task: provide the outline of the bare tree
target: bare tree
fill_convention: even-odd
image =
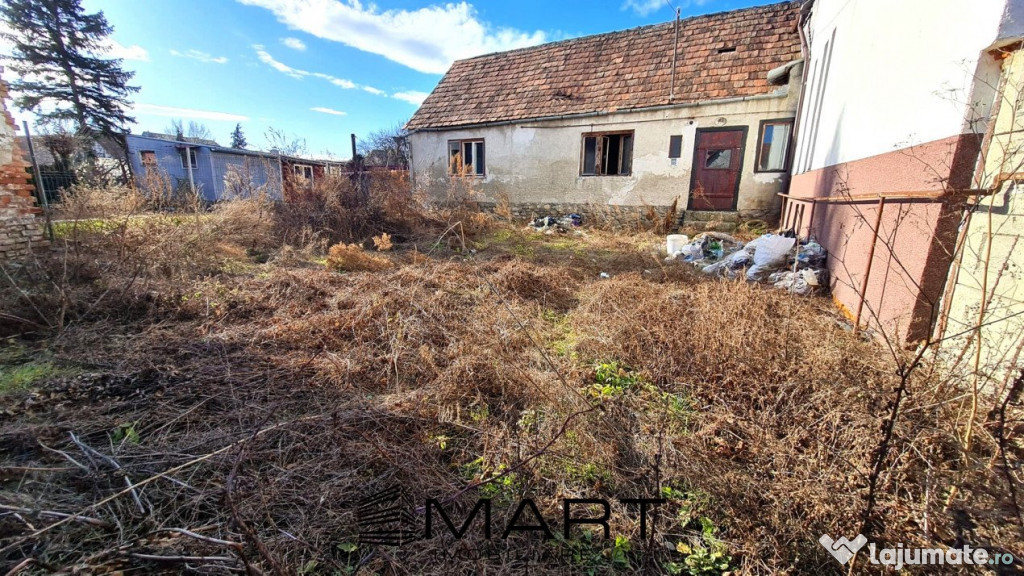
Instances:
[[[183,121],[180,119],[172,119],[170,125],[165,128],[165,132],[169,134],[174,134],[176,141],[185,141],[185,134],[183,125]]]
[[[357,148],[360,155],[364,158],[366,165],[373,166],[386,166],[408,168],[409,162],[408,132],[403,128],[405,122],[389,127],[376,130],[371,132],[361,140]]]
[[[165,132],[174,135],[176,140],[181,141],[214,140],[211,130],[205,125],[196,121],[190,120],[186,128],[183,120],[179,119],[172,119],[170,125],[165,128]]]
[[[269,127],[264,135],[270,150],[281,154],[293,156],[302,156],[308,152],[306,139],[288,135],[284,130],[272,127]]]
[[[188,126],[187,137],[192,140],[214,140],[212,133],[206,125],[190,120]]]

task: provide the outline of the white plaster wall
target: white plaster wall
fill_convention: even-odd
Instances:
[[[816,0],[809,25],[810,61],[795,167],[796,174],[974,131],[984,131],[999,75],[998,63],[983,54],[997,39],[1007,0]],[[824,78],[825,44],[835,34],[828,75],[820,102],[815,88]],[[816,136],[812,134],[812,121],[818,108]]]
[[[786,175],[779,173],[754,174],[759,122],[765,119],[791,118],[795,116],[796,96],[792,86],[780,88],[777,96],[729,103],[699,105],[652,111],[617,113],[608,115],[433,132],[420,131],[411,135],[412,165],[415,187],[433,194],[443,194],[451,181],[448,171],[448,140],[484,138],[486,154],[486,176],[474,180],[474,188],[485,201],[495,201],[504,193],[513,202],[669,206],[678,196],[681,208],[686,208],[697,128],[731,126],[748,128],[737,210],[774,210],[778,205],[777,193],[785,191]],[[631,176],[580,176],[582,135],[587,132],[634,130],[633,167]],[[683,135],[682,155],[674,164],[668,156],[671,135]],[[797,66],[793,75],[800,75]]]

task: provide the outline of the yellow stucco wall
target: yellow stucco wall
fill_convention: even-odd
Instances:
[[[1024,51],[1018,50],[1003,60],[1002,89],[997,102],[995,123],[983,166],[982,187],[989,188],[1002,181],[1001,175],[1019,175],[1000,184],[995,194],[982,198],[970,219],[955,283],[950,286],[950,307],[943,348],[948,360],[965,373],[973,372],[976,351],[973,329],[981,323],[981,352],[978,372],[981,384],[1000,384],[1008,374],[1015,375],[1019,368],[1022,343],[1024,339],[1024,239],[1021,234],[1024,230]]]

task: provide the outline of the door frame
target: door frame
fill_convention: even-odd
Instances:
[[[740,147],[740,154],[735,188],[733,192],[733,202],[731,208],[727,211],[737,211],[739,192],[742,176],[746,151],[746,145],[749,128],[746,124],[739,126],[729,126],[702,128],[697,128],[695,135],[694,144],[693,159],[691,165],[691,179],[688,193],[687,208],[688,211],[693,211],[693,191],[696,183],[697,165],[700,135],[704,133],[734,131],[740,131],[742,135]]]

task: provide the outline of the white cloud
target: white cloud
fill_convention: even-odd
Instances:
[[[382,96],[386,96],[386,92],[382,90],[369,86],[363,86],[362,89],[367,92],[375,95]]]
[[[249,117],[243,115],[214,111],[192,109],[148,104],[136,103],[133,107],[133,112],[138,115],[144,115],[168,117],[183,118],[198,120],[224,121],[237,122],[248,121]]]
[[[347,114],[346,112],[333,109],[325,107],[314,107],[309,110],[313,111],[331,115],[340,116],[346,116]]]
[[[621,10],[631,9],[640,16],[646,16],[661,9],[666,8],[671,11],[667,13],[672,15],[674,6],[683,9],[693,5],[698,6],[702,6],[713,0],[677,0],[670,4],[668,0],[627,0],[621,5]]]
[[[410,10],[381,10],[374,4],[364,5],[358,0],[236,0],[244,4],[262,7],[273,12],[282,23],[320,38],[338,42],[366,52],[374,53],[420,72],[440,74],[446,71],[454,60],[493,52],[541,44],[547,39],[543,31],[526,32],[511,28],[495,27],[478,19],[476,9],[466,1]]]
[[[274,59],[265,49],[263,45],[254,45],[253,48],[255,50],[260,61],[268,65],[278,71],[298,79],[308,76],[309,72],[301,70],[295,69]]]
[[[228,58],[224,57],[215,57],[208,53],[193,49],[191,49],[183,53],[173,49],[169,52],[175,56],[193,59],[201,62],[208,63],[224,64],[228,62]]]
[[[102,48],[103,55],[109,57],[133,61],[149,61],[148,51],[144,48],[138,45],[125,46],[110,38]]]
[[[329,74],[318,72],[312,72],[305,70],[294,68],[275,59],[272,55],[268,53],[263,45],[253,45],[253,49],[255,50],[260,61],[278,71],[297,79],[302,79],[306,77],[312,77],[321,79],[343,89],[362,89],[368,92],[380,95],[384,92],[370,86],[363,86],[349,80],[336,77]]]
[[[281,38],[281,43],[286,46],[292,49],[299,51],[305,51],[307,47],[304,42],[297,38],[291,37]]]
[[[417,106],[421,105],[429,94],[425,92],[417,91],[406,91],[393,94],[393,98],[401,100]]]

